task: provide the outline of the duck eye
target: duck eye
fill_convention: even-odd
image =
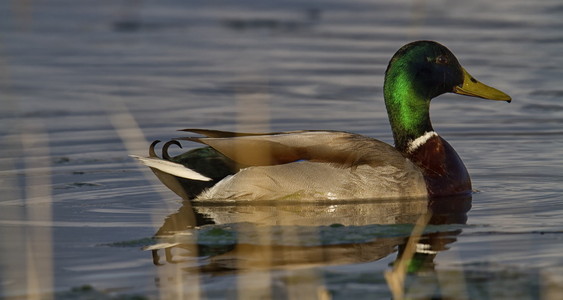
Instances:
[[[447,64],[448,62],[448,58],[446,56],[442,55],[441,55],[437,57],[435,61],[438,64]]]

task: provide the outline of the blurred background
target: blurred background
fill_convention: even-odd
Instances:
[[[406,251],[414,223],[423,220],[419,251],[412,259],[402,293],[414,299],[558,299],[563,291],[563,209],[562,204],[563,160],[563,3],[553,0],[444,1],[366,0],[256,1],[187,0],[54,1],[0,1],[0,299],[105,299],[133,297],[171,299],[379,299],[400,298],[386,275]],[[513,96],[512,104],[483,101],[454,95],[443,95],[433,101],[431,111],[434,128],[449,141],[463,159],[471,175],[475,192],[471,199],[452,200],[443,217],[426,219],[427,202],[414,202],[248,205],[226,204],[207,205],[184,202],[157,181],[153,174],[127,155],[147,155],[149,142],[181,136],[177,129],[194,128],[246,131],[272,131],[310,129],[344,130],[363,134],[393,143],[382,94],[384,71],[391,56],[405,43],[422,39],[435,40],[447,46],[474,77]]]

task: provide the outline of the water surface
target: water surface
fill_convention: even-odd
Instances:
[[[0,297],[7,298],[39,294],[46,298],[108,297],[139,295],[154,298],[218,299],[222,298],[327,299],[390,299],[392,289],[384,276],[403,255],[416,222],[428,221],[418,242],[421,254],[413,258],[405,290],[410,298],[503,299],[555,299],[563,290],[563,209],[561,202],[563,175],[563,87],[563,5],[557,1],[319,1],[109,1],[2,2],[0,3],[0,164]],[[475,191],[470,199],[450,199],[451,205],[436,205],[433,217],[427,220],[428,204],[423,201],[404,201],[266,205],[185,203],[159,183],[151,173],[127,155],[144,155],[151,140],[178,137],[176,129],[187,128],[252,131],[319,129],[352,131],[392,142],[382,96],[383,73],[390,57],[402,44],[419,39],[437,40],[451,49],[471,75],[512,95],[511,105],[446,94],[432,101],[433,127],[454,146],[470,171]]]

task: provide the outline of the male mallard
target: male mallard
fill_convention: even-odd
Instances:
[[[154,171],[162,182],[183,198],[200,200],[213,199],[245,200],[306,199],[332,200],[339,199],[384,198],[457,195],[471,193],[471,181],[465,166],[453,148],[433,130],[429,115],[430,99],[447,92],[493,100],[512,101],[509,95],[475,80],[461,65],[451,51],[439,43],[431,41],[417,41],[408,44],[399,49],[390,61],[385,74],[384,91],[385,102],[394,138],[395,148],[376,139],[352,133],[333,131],[300,131],[257,134],[253,133],[239,133],[199,129],[184,129],[206,137],[178,138],[200,143],[210,146],[192,150],[172,158],[166,152],[171,144],[181,145],[175,139],[163,146],[163,160],[157,157],[154,150],[157,141],[151,145],[148,158],[136,157]]]

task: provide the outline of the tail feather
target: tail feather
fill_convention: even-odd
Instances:
[[[181,164],[176,163],[158,158],[147,157],[143,157],[134,155],[129,155],[132,157],[137,159],[147,166],[178,177],[194,180],[203,181],[211,181],[212,179],[205,176],[188,168]]]

